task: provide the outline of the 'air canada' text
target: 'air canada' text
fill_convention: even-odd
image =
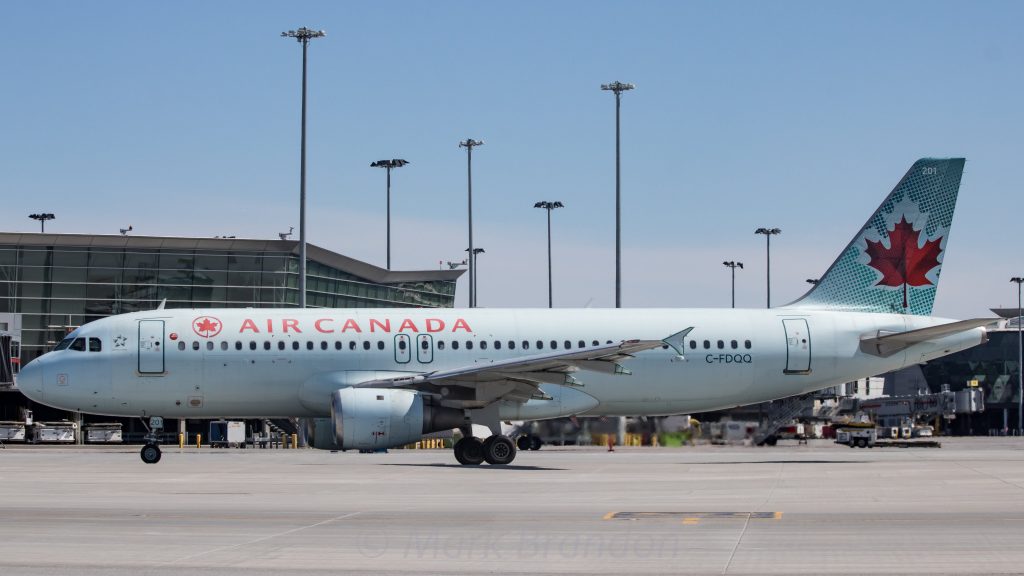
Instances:
[[[465,320],[459,317],[451,323],[438,318],[428,318],[416,320],[409,318],[402,319],[401,322],[387,318],[382,319],[372,318],[360,320],[352,319],[319,318],[313,321],[303,321],[287,318],[256,320],[245,318],[242,323],[238,333],[302,333],[307,330],[325,334],[353,332],[386,333],[423,332],[430,333],[449,332],[454,333],[460,331],[471,333],[471,328]]]

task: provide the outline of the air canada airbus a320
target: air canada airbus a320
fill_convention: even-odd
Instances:
[[[568,416],[661,415],[707,411],[787,397],[931,360],[985,342],[988,319],[957,321],[930,317],[964,164],[964,159],[923,159],[916,162],[808,294],[788,305],[767,309],[161,309],[109,317],[81,326],[50,352],[24,366],[17,384],[33,401],[68,410],[125,417],[226,418],[299,417],[313,419],[331,441],[320,448],[373,449],[405,445],[433,432],[459,428],[463,437],[454,445],[455,458],[464,465],[509,464],[516,455],[516,443],[501,434],[500,421],[545,419]],[[155,434],[140,451],[147,464],[161,459]],[[472,423],[487,426],[492,435],[482,440],[472,436]]]

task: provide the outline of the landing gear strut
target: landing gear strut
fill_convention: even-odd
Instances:
[[[158,434],[163,428],[163,419],[160,417],[151,417],[148,428],[148,432],[144,439],[145,443],[140,452],[140,456],[143,462],[147,464],[155,464],[160,461],[162,454],[159,445],[159,439]]]

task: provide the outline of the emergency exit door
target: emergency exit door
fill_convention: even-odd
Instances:
[[[138,347],[138,372],[144,374],[161,374],[165,373],[164,348],[164,320],[139,320]]]
[[[786,339],[787,356],[784,374],[808,374],[812,371],[810,367],[811,359],[811,344],[808,325],[806,319],[801,318],[797,319],[783,319],[783,323]]]

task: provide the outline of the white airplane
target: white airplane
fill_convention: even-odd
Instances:
[[[316,419],[315,444],[321,448],[374,449],[404,445],[432,432],[459,428],[464,436],[454,447],[455,458],[464,465],[509,464],[516,455],[516,443],[500,433],[503,420],[535,420],[569,416],[662,415],[708,411],[787,397],[920,363],[983,343],[990,319],[958,321],[930,317],[964,164],[964,159],[923,159],[916,162],[809,293],[789,305],[768,309],[165,309],[109,317],[82,326],[46,354],[23,367],[17,385],[31,400],[63,409],[114,416],[162,418],[241,418],[296,417]],[[140,453],[145,463],[156,463],[162,455],[153,433]],[[492,435],[483,441],[472,436],[473,422],[490,428]]]

